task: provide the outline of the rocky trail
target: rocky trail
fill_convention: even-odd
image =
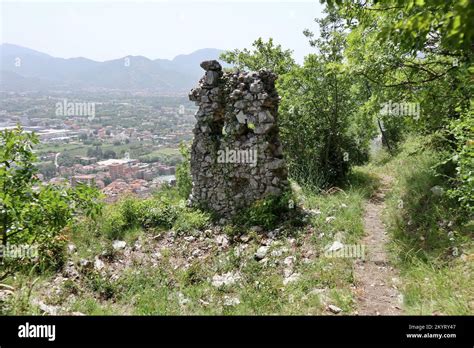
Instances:
[[[385,194],[389,189],[392,178],[384,175],[381,179],[381,186],[366,204],[364,216],[364,227],[366,234],[361,243],[365,246],[366,255],[364,260],[359,259],[355,262],[354,269],[356,284],[357,310],[357,314],[362,315],[398,315],[402,314],[402,297],[398,289],[399,277],[398,272],[390,263],[387,251],[387,245],[389,241],[389,237],[382,221],[382,215],[385,205]]]

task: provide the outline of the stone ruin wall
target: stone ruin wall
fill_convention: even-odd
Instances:
[[[277,124],[279,97],[275,88],[276,75],[270,71],[262,70],[258,72],[223,72],[220,64],[215,60],[202,62],[201,67],[205,70],[205,74],[201,79],[198,86],[190,92],[189,99],[195,102],[199,109],[196,114],[197,123],[194,129],[194,139],[191,150],[191,170],[193,185],[190,201],[191,205],[210,209],[216,212],[219,217],[230,217],[257,200],[272,195],[279,195],[288,187],[287,170],[282,151]]]

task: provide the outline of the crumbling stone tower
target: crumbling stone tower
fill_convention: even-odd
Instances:
[[[269,195],[279,195],[288,187],[287,170],[282,151],[277,124],[279,98],[274,84],[277,77],[274,73],[264,70],[257,72],[234,72],[224,73],[220,64],[216,60],[202,62],[201,67],[205,70],[205,74],[201,79],[198,86],[190,92],[189,98],[200,107],[196,114],[197,123],[194,129],[194,139],[191,151],[191,170],[193,185],[190,201],[192,205],[211,209],[222,217],[229,217],[256,201]]]

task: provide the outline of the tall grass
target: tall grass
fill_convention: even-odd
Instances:
[[[472,270],[473,236],[473,218],[465,213],[454,200],[449,198],[445,193],[449,186],[440,175],[439,177],[433,167],[439,160],[439,153],[429,148],[429,139],[409,138],[395,158],[377,169],[381,172],[390,173],[394,178],[392,191],[387,201],[386,221],[393,240],[391,247],[398,266],[401,270],[406,309],[409,314],[472,314],[474,310],[474,298]]]

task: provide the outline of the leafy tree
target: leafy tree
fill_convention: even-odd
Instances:
[[[381,41],[392,40],[400,50],[406,52],[414,52],[428,48],[443,51],[470,50],[474,39],[474,28],[473,24],[474,8],[470,0],[416,0],[412,1],[398,0],[392,0],[380,1],[376,0],[362,1],[345,1],[324,0],[320,2],[326,2],[330,8],[339,8],[349,23],[366,28],[370,28],[374,17],[381,15],[391,21],[379,22],[377,34],[377,39]],[[433,45],[434,41],[438,41],[439,45]]]
[[[252,51],[248,49],[228,51],[221,54],[220,59],[241,69],[248,69],[253,71],[257,71],[261,69],[267,69],[271,70],[279,75],[282,75],[289,72],[295,65],[291,50],[285,50],[279,45],[274,45],[272,37],[266,42],[261,38],[259,38],[251,44],[254,48]]]
[[[411,1],[389,0],[384,2],[374,1],[356,2],[326,1],[331,9],[346,19],[347,30],[350,30],[346,55],[348,63],[354,74],[363,78],[371,92],[370,98],[377,105],[390,101],[419,103],[421,113],[418,118],[382,116],[390,141],[395,142],[400,141],[406,133],[413,132],[424,135],[436,134],[432,139],[442,140],[433,144],[444,157],[436,167],[439,175],[445,175],[452,187],[449,193],[468,209],[472,209],[472,183],[474,175],[472,169],[472,115],[471,95],[474,30],[473,22],[474,8],[469,0],[455,0]]]
[[[99,145],[95,145],[95,147],[91,148],[90,147],[87,151],[87,156],[90,157],[95,157],[98,159],[102,159],[104,156],[102,149],[103,148]]]
[[[280,111],[281,133],[284,147],[291,175],[300,182],[318,188],[341,184],[349,170],[352,163],[359,163],[367,159],[368,144],[374,133],[373,121],[370,117],[366,119],[360,110],[364,105],[366,94],[365,86],[351,74],[344,61],[344,50],[347,42],[343,22],[335,12],[329,12],[325,18],[318,21],[321,35],[320,39],[313,39],[313,34],[306,29],[305,34],[310,40],[310,44],[316,48],[319,53],[307,55],[302,67],[295,68],[280,81],[279,91],[282,98]],[[357,128],[357,120],[362,126]]]
[[[367,88],[361,79],[354,77],[348,70],[344,61],[344,51],[346,44],[346,35],[343,22],[335,11],[331,11],[325,19],[319,21],[321,32],[321,39],[315,40],[313,34],[307,29],[304,33],[319,53],[307,56],[303,66],[298,66],[291,56],[291,51],[282,49],[280,45],[274,46],[271,38],[267,44],[258,38],[253,44],[254,50],[236,50],[223,54],[220,58],[240,68],[254,70],[265,68],[275,71],[280,75],[276,85],[282,99],[280,107],[280,131],[291,176],[298,181],[319,188],[341,184],[353,163],[359,164],[368,159],[368,146],[375,130],[372,115],[365,112],[369,108],[365,103],[368,93]]]
[[[117,158],[116,152],[112,150],[108,149],[110,150],[106,150],[103,154],[103,158],[106,159],[112,159]]]
[[[70,167],[79,162],[78,161],[78,160],[72,156],[67,152],[63,152],[57,157],[57,161],[59,166]]]
[[[46,179],[50,179],[56,175],[56,167],[54,163],[52,162],[42,162],[36,165],[39,171],[44,177]]]
[[[451,120],[458,118],[461,112],[469,108],[469,70],[472,60],[472,51],[470,47],[473,38],[472,19],[472,8],[467,1],[414,1],[406,2],[394,0],[381,3],[377,1],[357,2],[337,2],[329,1],[330,6],[334,5],[340,15],[346,19],[349,33],[346,54],[352,72],[364,78],[371,91],[372,98],[380,105],[391,100],[397,102],[411,102],[420,104],[421,114],[416,117],[397,119],[393,117],[384,117],[383,121],[392,135],[392,141],[402,140],[401,134],[409,130],[420,132],[425,134],[444,129]]]

